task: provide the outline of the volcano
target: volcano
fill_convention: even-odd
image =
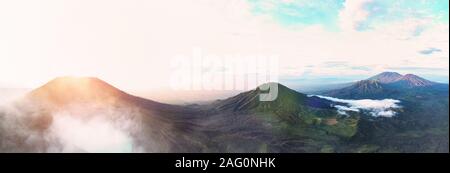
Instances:
[[[42,105],[53,107],[60,107],[69,106],[75,104],[93,104],[105,106],[120,106],[135,107],[147,111],[158,112],[155,114],[170,114],[170,115],[182,113],[194,114],[198,112],[185,107],[161,103],[154,101],[131,95],[115,87],[100,79],[93,77],[59,77],[52,80],[40,87],[30,92],[27,96],[29,99]]]
[[[356,82],[352,85],[343,88],[322,92],[322,94],[335,97],[351,99],[358,99],[367,98],[371,99],[388,98],[416,97],[432,97],[435,95],[440,95],[445,94],[448,90],[448,84],[443,84],[431,81],[428,80],[413,74],[402,75],[398,73],[394,72],[384,72],[367,79]]]
[[[71,133],[77,133],[86,129],[72,129],[84,127],[76,124],[95,124],[93,126],[108,126],[108,129],[122,129],[124,134],[129,135],[132,150],[129,152],[135,152],[139,151],[148,152],[176,152],[199,151],[202,146],[197,142],[202,136],[200,132],[196,132],[199,126],[199,122],[205,113],[202,110],[180,106],[161,103],[128,94],[105,82],[97,78],[89,77],[59,77],[50,81],[44,85],[32,91],[26,95],[25,100],[18,105],[25,114],[33,115],[25,120],[31,130],[39,131],[44,134],[48,131],[54,131],[55,126],[62,131],[71,131]],[[63,122],[70,125],[54,125],[59,122]],[[79,136],[88,136],[97,134],[93,132],[92,134],[76,135]],[[82,146],[80,149],[75,150],[75,152],[84,151]],[[99,118],[102,123],[88,123],[91,122],[99,122]],[[63,139],[73,139],[64,136]],[[90,127],[91,130],[97,127]],[[78,137],[84,140],[85,137]],[[56,146],[63,148],[66,146]],[[76,121],[74,123],[67,121]]]
[[[59,77],[50,81],[44,85],[34,90],[27,96],[34,100],[51,104],[58,106],[63,106],[68,104],[80,102],[93,103],[107,103],[112,104],[120,100],[128,100],[133,97],[107,83],[97,78],[91,77]]]

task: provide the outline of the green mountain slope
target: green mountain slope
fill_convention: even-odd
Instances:
[[[221,100],[214,103],[212,107],[217,111],[221,112],[225,112],[229,114],[249,114],[252,116],[257,117],[269,126],[274,135],[291,140],[295,139],[301,141],[303,148],[308,152],[320,152],[322,149],[328,151],[337,149],[336,146],[330,146],[329,143],[338,143],[343,139],[348,139],[355,135],[358,125],[360,115],[356,112],[346,116],[338,114],[335,109],[331,107],[332,102],[316,97],[309,97],[302,93],[297,92],[283,85],[278,84],[278,97],[273,101],[259,101],[259,94],[267,92],[258,88],[238,95],[225,100]]]
[[[242,111],[253,112],[272,113],[278,116],[279,119],[284,121],[291,122],[297,122],[299,117],[298,114],[301,113],[305,113],[309,111],[305,106],[307,105],[308,98],[305,94],[299,93],[286,87],[286,86],[277,83],[278,87],[278,94],[277,98],[273,101],[260,101],[259,96],[268,92],[269,91],[262,91],[259,87],[253,90],[246,92],[240,94],[236,96],[222,101],[215,106],[217,110],[224,111],[229,111],[238,112]]]

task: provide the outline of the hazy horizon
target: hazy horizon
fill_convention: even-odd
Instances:
[[[257,86],[247,87],[236,89],[220,89],[212,88],[208,89],[202,88],[189,88],[185,89],[165,88],[154,88],[138,90],[123,89],[112,84],[115,88],[132,95],[160,102],[164,103],[181,105],[200,104],[208,104],[214,101],[227,99],[237,95],[246,91],[254,90]],[[376,76],[362,76],[358,79],[354,79],[346,77],[336,78],[297,79],[296,78],[286,79],[282,79],[276,82],[294,90],[306,94],[313,94],[344,88],[354,84],[359,81],[364,81]],[[48,81],[40,86],[33,88],[4,88],[0,87],[0,103],[7,101],[12,101],[34,90],[38,90],[43,87],[53,86],[55,81],[64,83],[64,85],[73,84],[81,88],[86,87],[83,81],[95,81],[98,79],[107,84],[111,84],[107,81],[102,80],[101,78],[89,76],[60,76]],[[410,74],[402,74],[392,71],[377,74],[377,76],[389,74],[395,73],[399,75],[406,76]],[[448,83],[436,81],[431,82],[436,82],[449,85]],[[90,90],[94,88],[86,88]]]
[[[169,88],[153,88],[136,90],[118,87],[119,90],[126,92],[129,94],[152,100],[164,103],[181,105],[209,103],[216,100],[223,100],[254,88],[249,88],[237,90],[177,90]],[[353,78],[343,76],[339,78],[318,78],[312,79],[304,78],[306,79],[296,78],[281,79],[278,82],[290,88],[300,92],[309,93],[313,93],[317,91],[322,91],[329,90],[331,87],[354,82],[367,79],[373,76],[361,76],[358,78]],[[7,101],[25,94],[49,82],[49,80],[41,85],[34,88],[12,88],[0,87],[0,103],[3,101]],[[433,81],[448,84],[448,81],[444,82],[427,78],[424,78]],[[109,83],[109,81],[105,81],[103,82]],[[116,87],[118,86],[111,84]]]
[[[309,87],[334,84],[339,84],[358,81],[366,79],[380,73],[378,73],[371,75],[359,75],[351,76],[329,77],[314,76],[312,77],[282,77],[278,82],[290,87],[295,87],[302,86]],[[56,78],[61,77],[94,77],[102,80],[104,79],[94,76],[56,76],[51,78],[47,81],[42,82],[42,83],[32,87],[18,86],[9,86],[4,84],[0,84],[0,89],[32,89],[37,88]],[[436,82],[448,84],[449,82],[449,77],[445,78],[438,77],[431,75],[418,75],[428,80]],[[150,91],[167,90],[171,90],[170,86],[166,88],[164,87],[160,87],[156,88],[144,88],[135,90],[128,88],[124,88],[131,92],[145,92]],[[418,74],[416,73],[402,73],[405,74]],[[110,83],[108,80],[104,82]]]

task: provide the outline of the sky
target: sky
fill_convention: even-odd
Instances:
[[[412,73],[440,82],[448,82],[449,64],[449,2],[445,0],[400,0],[396,1],[386,0],[255,0],[88,0],[72,1],[68,0],[0,0],[0,87],[12,87],[35,88],[58,76],[93,76],[98,77],[122,89],[133,90],[164,88],[170,85],[170,79],[173,72],[172,60],[179,55],[191,55],[195,48],[201,49],[204,54],[222,56],[233,54],[278,56],[279,61],[279,73],[281,81],[319,83],[351,81],[368,77],[384,71],[396,71],[403,74]]]

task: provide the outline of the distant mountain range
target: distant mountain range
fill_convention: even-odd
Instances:
[[[343,98],[359,99],[364,98],[384,98],[391,97],[396,98],[400,97],[413,96],[413,95],[419,97],[426,96],[431,93],[440,94],[448,92],[448,84],[444,84],[430,81],[413,74],[402,75],[398,73],[394,72],[384,72],[364,80],[359,81],[349,86],[342,88],[325,91],[322,91],[320,94],[336,97]]]
[[[259,94],[268,92],[257,88],[223,100],[217,100],[212,103],[181,106],[161,103],[128,94],[97,78],[85,78],[63,77],[57,78],[30,92],[20,101],[4,109],[0,108],[0,152],[46,152],[57,151],[86,152],[86,146],[73,144],[77,142],[73,133],[86,130],[78,129],[66,136],[54,134],[55,124],[68,121],[63,117],[71,117],[88,123],[92,119],[102,119],[129,136],[131,142],[124,145],[131,148],[130,152],[448,152],[448,85],[429,81],[414,75],[403,75],[393,72],[385,72],[370,78],[333,90],[322,92],[327,96],[348,99],[367,99],[357,103],[372,103],[370,99],[383,99],[388,98],[401,100],[401,107],[396,109],[399,113],[393,117],[375,117],[366,111],[355,108],[346,108],[353,110],[344,114],[337,110],[356,100],[347,100],[338,102],[322,97],[303,94],[277,83],[270,83],[278,86],[278,96],[276,100],[268,102],[259,101]],[[90,137],[83,140],[102,141],[110,138],[98,139]],[[64,125],[63,128],[80,128],[79,125]]]
[[[393,72],[384,72],[368,79],[369,80],[374,80],[380,82],[380,83],[389,84],[395,85],[401,87],[423,87],[435,85],[438,85],[438,83],[430,81],[413,74],[400,75],[399,73]]]

